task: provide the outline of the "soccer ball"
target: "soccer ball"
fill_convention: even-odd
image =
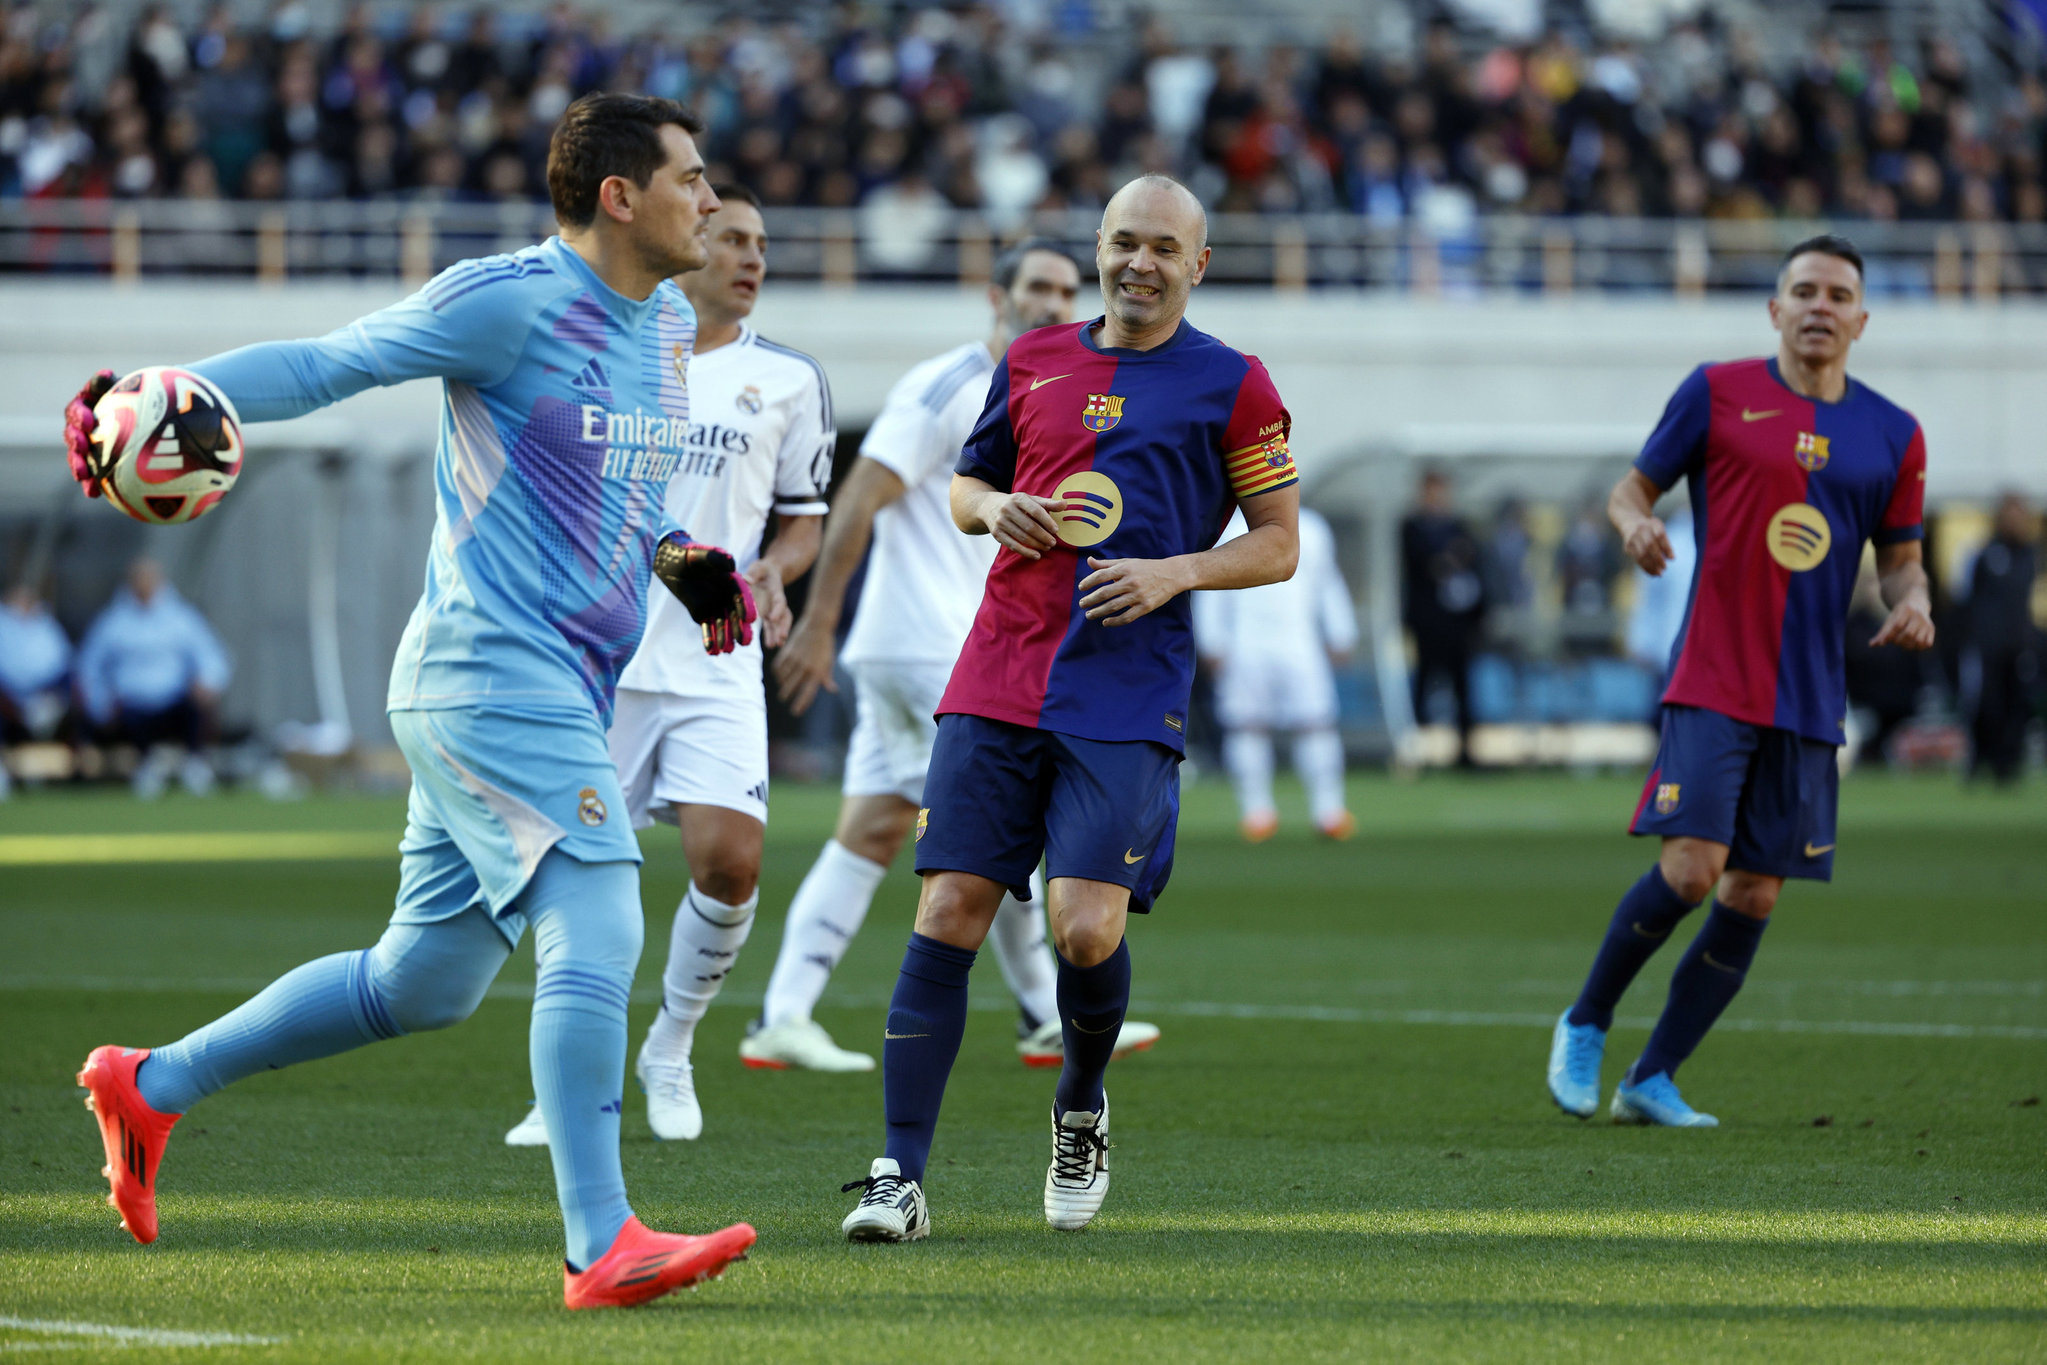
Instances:
[[[244,460],[240,421],[230,400],[210,382],[186,369],[150,366],[122,377],[95,405],[94,441],[103,491],[112,503],[134,519],[150,524],[173,524],[191,521],[212,509],[235,483]]]

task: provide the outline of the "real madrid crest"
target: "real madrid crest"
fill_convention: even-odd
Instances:
[[[763,398],[757,385],[746,385],[736,397],[736,405],[740,411],[753,415],[759,414],[763,408]]]
[[[579,793],[578,817],[584,825],[593,827],[602,825],[608,819],[608,809],[595,788],[585,787]]]
[[[672,346],[672,359],[673,367],[678,386],[687,389],[687,371],[688,353],[681,344],[677,343]]]

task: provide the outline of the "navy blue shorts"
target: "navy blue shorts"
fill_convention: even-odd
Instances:
[[[1043,856],[1048,878],[1077,877],[1129,887],[1132,911],[1146,914],[1165,887],[1172,865],[1179,800],[1177,752],[1153,741],[1114,742],[1091,740],[968,714],[940,715],[916,830],[916,872],[963,871],[1005,884],[1021,899],[1029,898],[1029,878]]]
[[[1632,834],[1705,839],[1730,846],[1729,868],[1773,877],[1831,880],[1839,782],[1835,747],[1780,728],[1753,725],[1698,706],[1663,706],[1659,749],[1629,830]]]

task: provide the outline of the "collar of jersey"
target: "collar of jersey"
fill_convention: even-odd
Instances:
[[[1108,347],[1099,345],[1094,337],[1097,328],[1106,323],[1104,315],[1080,325],[1078,334],[1081,344],[1089,350],[1101,355],[1129,359],[1140,359],[1158,355],[1177,347],[1192,330],[1183,315],[1171,338],[1158,346],[1147,349]]]
[[[1782,377],[1776,357],[1772,356],[1766,359],[1766,366],[1769,376],[1777,385],[1795,398],[1814,404],[1816,408],[1830,408],[1843,406],[1853,397],[1857,384],[1851,376],[1844,376],[1845,383],[1842,398],[1830,401],[1809,397],[1791,388]]]
[[[582,257],[558,236],[549,238],[544,245],[585,288],[611,315],[629,330],[636,330],[648,317],[661,300],[660,284],[645,300],[634,300],[623,295],[607,284]]]

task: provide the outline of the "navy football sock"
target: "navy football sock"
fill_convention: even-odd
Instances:
[[[1653,864],[1620,901],[1578,1000],[1571,1009],[1569,1018],[1572,1026],[1594,1025],[1603,1030],[1610,1029],[1615,1006],[1646,961],[1661,947],[1675,927],[1696,907],[1683,901],[1667,882],[1658,865]]]
[[[1673,1077],[1679,1065],[1689,1057],[1742,986],[1768,922],[1739,914],[1716,901],[1698,935],[1687,949],[1673,975],[1668,1000],[1644,1052],[1629,1073],[1631,1079],[1645,1079],[1660,1072]]]
[[[1062,1114],[1071,1111],[1100,1113],[1103,1102],[1103,1079],[1127,1010],[1130,991],[1131,967],[1126,938],[1103,962],[1087,968],[1076,967],[1061,954],[1058,960],[1057,994],[1060,1010],[1065,1059],[1055,1093],[1055,1111]]]
[[[891,1002],[884,1038],[883,1079],[887,1138],[884,1154],[897,1162],[904,1179],[922,1181],[947,1081],[963,1038],[968,1002],[968,978],[976,953],[912,932]]]

